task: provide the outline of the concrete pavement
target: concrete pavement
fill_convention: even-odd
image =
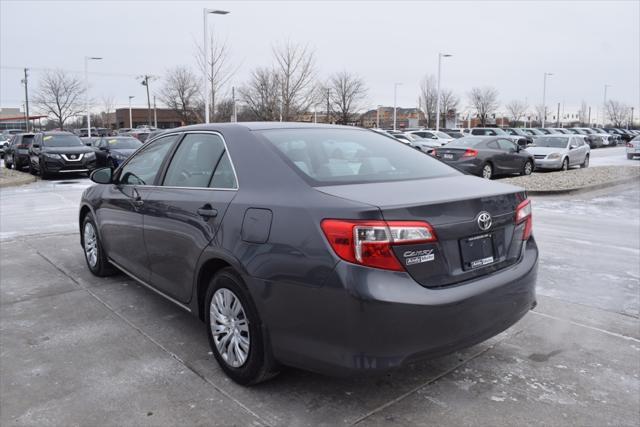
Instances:
[[[0,421],[0,425],[333,425],[353,424],[370,425],[637,425],[640,406],[640,324],[638,320],[640,280],[640,189],[630,186],[564,198],[534,198],[534,232],[541,249],[538,307],[510,330],[478,346],[435,360],[411,365],[381,377],[335,379],[291,369],[269,382],[253,388],[241,388],[227,379],[211,356],[203,325],[177,307],[122,275],[102,279],[91,276],[85,265],[77,232],[77,200],[88,181],[70,179],[68,184],[49,181],[0,192]]]

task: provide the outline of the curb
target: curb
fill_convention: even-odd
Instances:
[[[551,195],[574,194],[592,191],[595,190],[612,187],[637,181],[640,182],[640,176],[632,177],[614,181],[611,181],[599,184],[595,184],[582,187],[565,189],[551,190],[526,190],[527,195]]]
[[[12,180],[8,180],[5,182],[0,182],[0,188],[3,188],[23,185],[31,183],[36,181],[37,179],[36,177],[28,174],[24,174],[27,176],[21,177],[16,178],[18,179]]]

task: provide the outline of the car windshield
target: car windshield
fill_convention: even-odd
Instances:
[[[313,186],[378,182],[423,179],[460,174],[452,168],[426,155],[416,155],[415,149],[376,133],[359,130],[337,129],[277,129],[257,132],[266,138],[291,167],[304,177]]]
[[[542,136],[535,139],[535,146],[540,147],[566,148],[569,138],[570,137],[558,137]]]
[[[142,144],[138,139],[131,137],[119,138],[109,138],[100,143],[100,146],[105,146],[111,149],[135,149],[139,148]]]
[[[67,147],[84,146],[81,140],[78,136],[70,134],[56,134],[52,135],[43,135],[43,145],[49,147]]]
[[[486,138],[472,137],[464,137],[455,140],[447,144],[446,143],[446,147],[474,147],[486,140],[484,139]]]

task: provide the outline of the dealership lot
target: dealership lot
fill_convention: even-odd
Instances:
[[[440,359],[413,365],[379,378],[334,379],[291,369],[271,381],[253,388],[242,388],[227,380],[210,353],[204,326],[185,312],[122,275],[99,280],[86,269],[77,233],[77,203],[89,180],[72,178],[1,190],[0,194],[1,286],[0,290],[1,424],[112,425],[234,424],[238,425],[439,424],[515,425],[520,424],[636,425],[639,401],[640,347],[639,317],[640,191],[636,184],[567,197],[534,198],[534,233],[541,249],[537,308],[508,331],[480,345]],[[592,165],[619,161],[617,148],[594,157]]]

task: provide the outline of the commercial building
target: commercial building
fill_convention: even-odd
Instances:
[[[149,116],[147,108],[132,108],[131,110],[132,124],[129,120],[129,108],[120,108],[115,110],[115,123],[117,128],[134,128],[141,125],[149,125]],[[161,108],[154,109],[151,109],[151,125],[154,126],[157,118],[157,127],[161,129],[165,129],[177,127],[184,125],[180,117],[177,112],[171,109]]]
[[[393,119],[394,107],[378,107],[380,108],[370,110],[362,114],[360,118],[360,126],[368,128],[373,128],[378,126],[378,120],[380,128],[393,128]],[[423,112],[416,108],[402,108],[398,107],[396,110],[396,127],[399,129],[417,127],[425,124],[425,117]]]

